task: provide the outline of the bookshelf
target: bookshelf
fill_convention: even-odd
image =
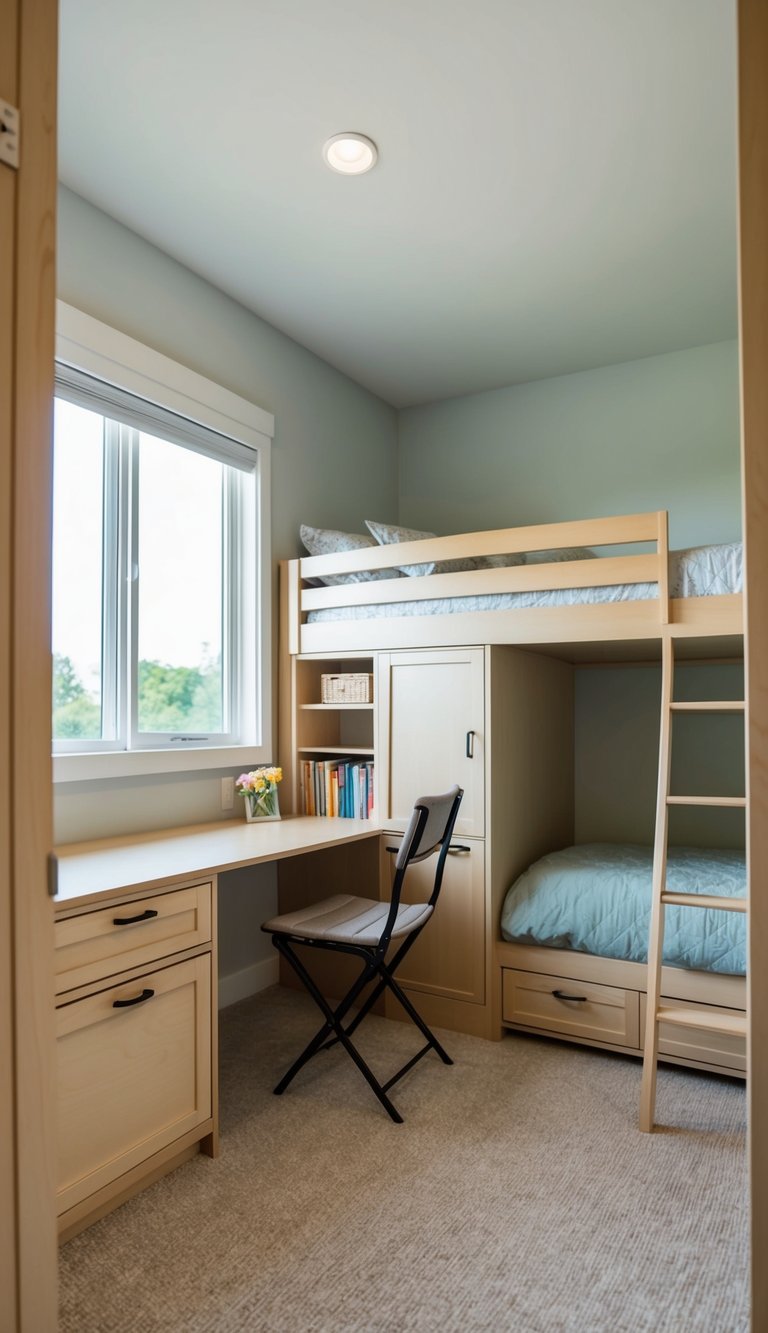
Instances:
[[[364,789],[371,785],[370,765],[375,762],[376,742],[376,661],[373,655],[346,655],[342,657],[299,655],[291,659],[290,708],[281,710],[281,756],[288,783],[291,813],[318,813],[317,800],[307,810],[306,785],[311,782],[316,797],[315,769],[308,771],[308,764],[323,765],[336,770],[336,783],[353,777],[359,794],[360,770]],[[322,675],[362,674],[373,676],[371,698],[365,702],[322,702]],[[332,814],[341,806],[337,792],[332,802]],[[348,772],[338,773],[344,761],[349,759]],[[351,816],[352,810],[346,799],[342,806]]]

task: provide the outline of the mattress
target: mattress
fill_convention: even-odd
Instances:
[[[583,844],[547,855],[524,872],[507,892],[501,915],[501,935],[510,942],[573,950],[615,959],[646,963],[650,913],[653,851],[651,847],[613,844]],[[746,970],[746,916],[740,913],[675,906],[666,907],[663,959],[666,965],[742,976]],[[670,847],[666,879],[669,891],[743,897],[746,892],[746,865],[743,851]]]
[[[659,586],[654,582],[538,592],[501,593],[417,601],[394,601],[389,603],[323,609],[308,613],[308,622],[449,614],[454,613],[617,602],[657,599]],[[697,597],[741,592],[743,584],[743,548],[741,542],[692,548],[670,553],[670,597]],[[402,587],[402,580],[393,580],[393,594]]]

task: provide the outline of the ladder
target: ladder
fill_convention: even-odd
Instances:
[[[665,908],[669,905],[747,912],[747,898],[669,892],[666,887],[669,811],[672,806],[746,807],[746,797],[682,796],[670,794],[672,724],[674,713],[744,713],[744,701],[674,702],[674,641],[668,633],[662,640],[662,687],[660,744],[652,884],[652,897],[648,957],[647,1010],[640,1106],[640,1129],[645,1132],[653,1131],[655,1113],[659,1028],[661,1022],[678,1026],[709,1030],[736,1036],[746,1036],[746,1017],[740,1013],[706,1012],[661,1003],[662,964]]]

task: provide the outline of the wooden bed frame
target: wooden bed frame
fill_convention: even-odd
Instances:
[[[673,599],[669,597],[667,512],[653,513],[439,537],[283,563],[281,647],[289,679],[291,659],[368,655],[395,651],[466,648],[472,645],[515,645],[527,649],[531,673],[541,672],[541,654],[574,663],[659,659],[664,638],[674,638],[677,658],[734,659],[743,655],[743,600],[741,594]],[[641,1052],[647,967],[580,953],[509,944],[498,937],[498,920],[504,890],[523,866],[508,866],[504,885],[495,868],[487,899],[491,928],[487,941],[485,1017],[475,1005],[454,1006],[419,995],[427,1020],[492,1037],[509,1027],[639,1056]],[[310,610],[500,593],[645,583],[658,584],[659,597],[647,600],[431,615],[306,622]],[[746,979],[666,967],[663,993],[679,1004],[701,1006],[702,1031],[662,1032],[662,1059],[738,1075],[744,1072],[743,1043],[707,1033],[707,1008],[746,1009]],[[573,547],[625,547],[643,543],[651,548],[646,554],[608,555],[596,560],[571,560],[322,587],[306,582],[335,574],[392,569],[400,565]],[[289,711],[281,700],[281,736],[295,735]],[[580,997],[559,1003],[560,1015],[552,1013],[550,997],[557,990]],[[564,846],[562,814],[549,821],[550,835]],[[535,836],[531,830],[519,840],[518,853]],[[472,1024],[463,1028],[460,1010],[471,1016]],[[377,756],[384,782],[386,755]],[[296,754],[280,755],[291,766]],[[538,789],[544,801],[547,787],[542,781]]]
[[[659,640],[667,633],[677,639],[743,634],[743,610],[741,594],[690,598],[669,598],[667,511],[651,513],[463,534],[288,561],[285,566],[284,614],[288,653],[319,653],[487,643],[533,645]],[[649,600],[430,615],[306,623],[310,610],[477,595],[610,586],[647,582],[658,584],[659,597]],[[585,546],[595,548],[633,545],[641,542],[651,546],[649,553],[607,556],[598,560],[573,560],[322,587],[309,586],[306,581],[334,575],[396,569],[399,565]]]

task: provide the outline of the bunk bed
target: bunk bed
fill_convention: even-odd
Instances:
[[[741,549],[739,544],[669,554],[667,511],[490,531],[375,546],[286,562],[284,605],[289,653],[304,653],[478,643],[546,644],[660,639],[664,633],[680,638],[739,635],[742,631]],[[640,553],[623,553],[640,543],[647,549]],[[535,564],[524,558],[536,552]],[[441,572],[456,563],[464,567]],[[622,554],[607,554],[618,546]]]
[[[430,999],[430,981],[414,980],[428,1020],[493,1037],[507,1027],[633,1054],[641,1054],[647,966],[635,956],[606,957],[579,947],[554,947],[531,938],[506,940],[499,929],[502,907],[509,885],[539,857],[573,842],[572,773],[568,821],[567,773],[551,784],[546,767],[574,718],[564,707],[550,729],[550,714],[558,711],[556,669],[578,662],[659,660],[663,641],[673,640],[678,657],[739,659],[743,651],[742,556],[740,543],[669,553],[667,512],[417,539],[310,556],[284,563],[281,585],[282,650],[286,667],[300,659],[370,659],[372,667],[420,652],[482,648],[486,655],[486,723],[489,745],[496,734],[511,734],[503,689],[494,685],[494,669],[519,694],[532,691],[527,750],[515,760],[517,779],[529,784],[525,819],[509,810],[499,791],[499,744],[487,772],[485,842],[484,987],[479,963],[472,981],[433,987],[440,998]],[[659,1033],[662,1056],[684,1064],[738,1074],[745,1068],[743,1042],[709,1034],[706,1012],[745,1009],[745,978],[739,973],[665,964],[661,989],[679,1005],[701,1009],[703,1029]],[[386,733],[391,724],[386,698],[379,722],[377,780],[387,791],[375,811],[383,828],[397,830],[398,822]],[[459,969],[461,949],[480,949],[480,931],[464,922],[465,939],[447,948]],[[282,704],[281,746],[295,750],[294,706]]]

